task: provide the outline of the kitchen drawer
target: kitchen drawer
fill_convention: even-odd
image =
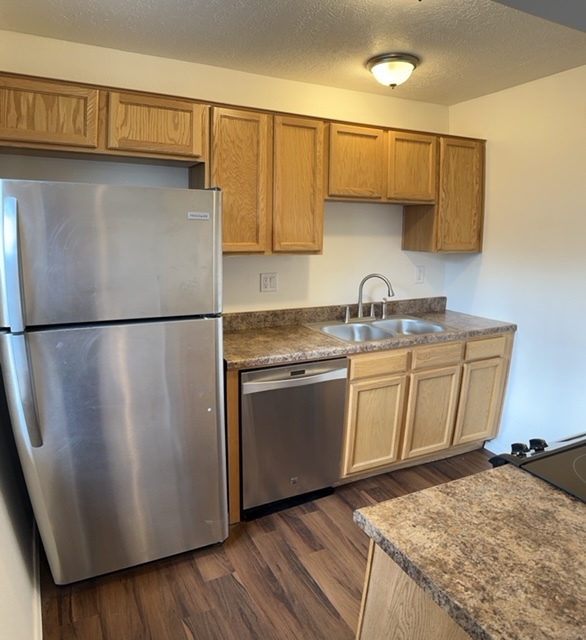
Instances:
[[[466,344],[465,355],[465,361],[484,359],[494,357],[499,357],[504,355],[506,347],[506,337],[502,335],[496,337],[479,340],[471,341]]]
[[[396,351],[385,351],[349,357],[349,379],[354,380],[362,378],[379,376],[406,371],[408,363],[408,357],[409,353],[406,349]]]
[[[461,361],[463,346],[463,342],[456,342],[444,344],[424,346],[413,349],[412,354],[412,370],[422,369],[426,368],[446,365],[457,364]]]

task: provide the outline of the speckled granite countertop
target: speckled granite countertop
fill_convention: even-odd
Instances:
[[[361,352],[412,346],[417,344],[436,343],[516,330],[516,325],[446,310],[446,298],[439,297],[392,302],[388,304],[388,315],[409,315],[423,318],[447,326],[445,332],[431,334],[391,337],[387,340],[364,343],[349,343],[309,328],[305,324],[334,320],[343,320],[346,306],[336,306],[249,313],[224,314],[224,357],[228,368],[243,369],[302,361],[343,356]],[[351,307],[352,315],[356,315],[356,309]]]
[[[508,465],[358,510],[354,516],[355,521],[395,562],[475,639],[490,640],[577,640],[586,638],[586,505],[562,491],[519,469]]]

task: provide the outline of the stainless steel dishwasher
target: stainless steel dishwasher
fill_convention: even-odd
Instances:
[[[244,517],[252,517],[292,502],[299,502],[299,496],[314,497],[318,491],[330,489],[339,479],[344,415],[347,363],[345,357],[332,360],[273,367],[243,373],[241,379],[242,508]]]

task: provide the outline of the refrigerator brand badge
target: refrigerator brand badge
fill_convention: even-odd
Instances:
[[[187,218],[190,220],[209,220],[210,218],[210,213],[208,212],[199,212],[189,211],[187,214]]]

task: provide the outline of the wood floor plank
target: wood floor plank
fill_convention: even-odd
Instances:
[[[145,637],[150,638],[156,638],[160,640],[185,640],[181,618],[182,607],[168,588],[168,583],[160,579],[159,571],[154,570],[146,573],[140,581],[134,585],[138,609],[145,628]]]
[[[106,640],[115,640],[126,637],[136,639],[148,638],[145,621],[141,617],[141,611],[137,604],[137,595],[135,585],[140,584],[140,580],[133,580],[125,577],[121,579],[111,578],[107,580],[100,580],[98,588],[98,599],[103,632]]]
[[[337,540],[335,547],[336,558],[347,565],[347,570],[359,581],[361,576],[363,576],[366,563],[368,543],[368,538],[352,521],[352,512],[348,509],[347,516],[336,521],[323,511],[318,511],[305,515],[304,519],[308,524],[324,542],[328,540]],[[352,528],[352,537],[345,537],[344,531]]]
[[[332,523],[336,530],[342,533],[343,539],[353,546],[360,554],[364,553],[366,557],[369,540],[362,530],[357,527],[353,519],[353,515],[356,508],[360,508],[368,504],[361,501],[357,507],[350,507],[342,500],[337,495],[335,500],[331,500],[325,499],[318,502],[319,509]]]
[[[195,563],[200,573],[202,578],[206,582],[224,576],[232,574],[234,569],[223,547],[219,545],[215,545],[199,551],[194,557]]]
[[[232,633],[231,629],[225,630],[225,617],[216,609],[199,613],[188,617],[183,620],[187,640],[223,640],[229,637],[228,634]]]
[[[303,514],[309,511],[296,507],[279,513],[274,515],[274,520],[278,523],[276,527],[281,533],[297,554],[301,556],[324,549],[322,542],[316,537],[314,533],[306,524],[303,520]]]
[[[357,483],[343,485],[337,488],[336,494],[342,501],[346,503],[351,510],[376,504],[375,500],[370,496],[367,485],[363,485],[362,483],[367,481],[355,482]]]
[[[283,634],[290,629],[283,628],[281,632],[283,638],[295,637],[310,638],[317,640],[329,640],[333,638],[340,640],[349,639],[355,637],[353,631],[345,622],[298,557],[278,534],[277,532],[255,536],[254,541],[281,584],[294,612],[300,629],[295,636],[290,633]]]
[[[178,561],[164,570],[160,579],[164,579],[179,605],[182,619],[210,611],[213,607],[209,591],[198,570],[194,556],[198,555],[197,551],[190,555],[183,554]]]
[[[258,610],[260,615],[271,630],[271,637],[277,638],[281,637],[285,640],[297,638],[302,628],[298,619],[292,602],[282,584],[277,578],[274,572],[275,567],[268,564],[264,555],[259,550],[248,533],[245,527],[238,526],[225,543],[227,549],[227,553],[236,569],[236,575],[244,586],[250,599]],[[260,528],[255,536],[264,539],[277,535],[274,531],[265,532]]]
[[[211,581],[207,584],[217,603],[217,607],[213,612],[214,623],[219,627],[220,635],[216,637],[212,636],[210,640],[248,640],[265,639],[269,640],[278,637],[273,634],[273,630],[267,623],[265,617],[251,598],[248,590],[234,573]],[[209,624],[211,614],[206,616],[207,626],[196,631],[196,640],[208,640],[204,633],[214,632],[215,626]],[[191,618],[188,622],[195,623]]]
[[[55,586],[45,559],[41,563],[43,640],[342,640],[354,638],[366,565],[368,538],[353,522],[352,515],[356,509],[491,468],[487,451],[474,451],[457,457],[373,477],[337,487],[334,494],[253,521],[231,526],[229,538],[224,543],[67,586]]]
[[[96,615],[81,619],[78,622],[65,625],[61,628],[60,637],[64,640],[104,640],[104,636],[102,632],[101,620],[99,615]]]
[[[338,612],[349,628],[355,635],[359,614],[362,586],[360,582],[338,555],[328,548],[301,557],[301,561],[320,588]],[[366,566],[366,559],[363,564],[361,575],[364,577]]]

